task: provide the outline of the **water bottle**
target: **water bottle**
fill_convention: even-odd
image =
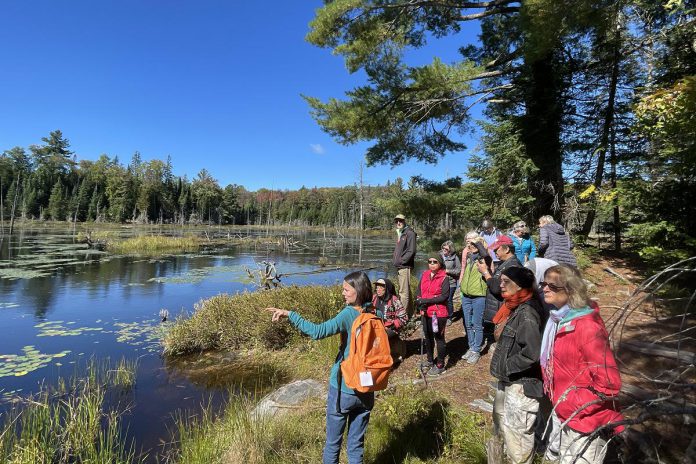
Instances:
[[[434,333],[438,333],[439,329],[438,324],[438,319],[436,314],[433,314],[432,321],[432,325],[431,325],[433,334]]]

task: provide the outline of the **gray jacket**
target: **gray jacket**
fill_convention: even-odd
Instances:
[[[538,250],[539,255],[545,258],[553,260],[561,264],[566,264],[577,268],[577,261],[571,250],[574,246],[572,241],[561,224],[556,223],[552,223],[541,226],[540,233],[540,238]]]
[[[456,253],[446,256],[442,255],[445,266],[446,273],[449,278],[449,287],[453,288],[457,286],[458,281],[461,271],[461,261],[458,255]]]

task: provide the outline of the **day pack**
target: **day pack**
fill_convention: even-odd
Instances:
[[[351,342],[348,357],[342,361],[340,367],[346,386],[362,393],[386,389],[393,361],[390,352],[390,347],[387,334],[382,320],[373,312],[362,312],[354,321],[350,332]]]

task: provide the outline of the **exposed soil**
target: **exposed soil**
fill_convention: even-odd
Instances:
[[[593,264],[583,272],[584,278],[591,283],[590,295],[598,302],[602,316],[610,333],[613,348],[621,369],[625,393],[622,397],[627,416],[634,417],[641,412],[654,411],[653,406],[636,405],[638,400],[657,398],[656,405],[677,404],[661,401],[667,398],[680,398],[682,407],[687,408],[696,403],[696,372],[694,368],[694,359],[689,357],[696,351],[696,312],[693,304],[684,316],[687,300],[672,306],[650,294],[634,295],[635,304],[625,305],[631,296],[648,275],[640,263],[625,257],[602,255],[593,260]],[[446,397],[454,404],[470,406],[476,400],[490,401],[494,379],[489,372],[491,355],[486,348],[478,363],[471,365],[460,359],[467,347],[462,321],[459,317],[446,331],[448,358],[445,373],[438,377],[427,379],[428,386]],[[692,413],[665,416],[646,424],[633,427],[633,431],[650,435],[650,443],[644,443],[644,438],[636,438],[640,443],[641,460],[663,459],[667,456],[666,462],[682,458],[696,431],[696,416]],[[418,329],[407,341],[408,355],[394,371],[391,382],[398,383],[420,380],[420,333]],[[659,346],[679,353],[681,359],[632,351],[625,342],[641,342],[646,345],[659,340]],[[669,385],[669,380],[688,385],[677,392]],[[695,280],[691,274],[691,287]]]

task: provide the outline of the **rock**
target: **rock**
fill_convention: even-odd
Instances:
[[[256,418],[268,418],[283,414],[290,410],[298,407],[303,403],[310,399],[326,396],[326,387],[320,382],[310,379],[293,382],[285,385],[265,397],[261,400],[253,411],[252,416]]]
[[[474,408],[479,409],[483,411],[488,413],[492,413],[493,411],[493,404],[484,400],[480,399],[477,399],[472,402],[468,404]]]

